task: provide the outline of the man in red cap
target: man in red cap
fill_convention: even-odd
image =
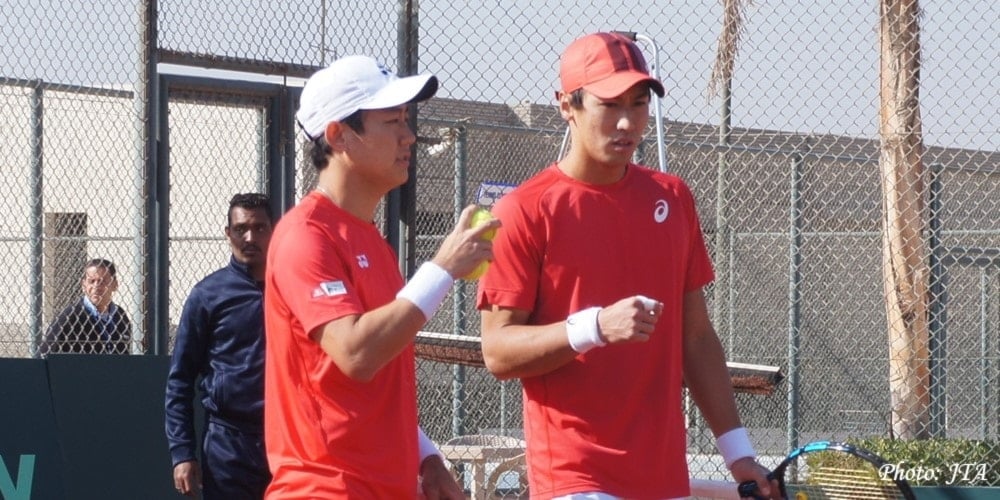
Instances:
[[[569,153],[499,200],[492,211],[505,227],[494,240],[494,263],[480,281],[476,305],[482,312],[482,348],[488,369],[500,379],[522,379],[530,490],[533,498],[586,499],[659,499],[685,497],[689,494],[682,389],[684,381],[711,427],[724,460],[736,481],[756,480],[769,495],[765,469],[755,461],[755,453],[739,420],[722,346],[710,322],[702,288],[714,279],[692,194],[682,179],[632,163],[632,158],[647,125],[651,92],[664,95],[663,83],[650,76],[642,54],[631,40],[617,34],[595,33],[576,40],[566,49],[561,59],[559,108],[571,131]]]

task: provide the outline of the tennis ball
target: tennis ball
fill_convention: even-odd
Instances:
[[[492,213],[485,209],[480,207],[475,210],[470,219],[470,228],[475,228],[487,223],[493,219]],[[462,278],[468,280],[477,280],[485,273],[489,265],[489,261],[483,261],[470,273]],[[483,240],[492,241],[496,234],[496,229],[492,229],[483,233]]]
[[[473,213],[470,219],[470,228],[475,228],[487,223],[494,219],[491,213],[486,209],[479,207]],[[496,234],[496,229],[494,228],[483,233],[483,238],[488,241],[492,241]]]

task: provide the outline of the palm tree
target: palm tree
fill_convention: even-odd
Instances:
[[[889,382],[892,432],[896,437],[908,439],[928,437],[930,432],[928,321],[929,282],[927,230],[929,226],[926,198],[926,175],[922,160],[923,146],[918,94],[920,59],[918,0],[879,0],[880,22],[879,38],[880,58],[880,167],[883,198],[882,244],[883,254],[883,279],[889,350]],[[723,24],[710,83],[710,92],[721,95],[724,102],[720,139],[728,140],[730,91],[736,54],[743,29],[744,11],[752,0],[723,0]],[[720,153],[720,173],[724,170],[724,153]],[[720,175],[719,185],[724,186],[724,179]]]
[[[880,0],[880,165],[883,199],[883,276],[890,356],[890,383],[892,427],[895,436],[907,439],[928,437],[930,432],[928,322],[929,282],[927,231],[929,226],[926,198],[926,172],[922,161],[923,149],[918,89],[920,68],[919,13],[918,0]]]

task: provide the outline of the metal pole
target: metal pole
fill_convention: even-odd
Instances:
[[[415,145],[411,149],[411,161],[409,178],[403,185],[389,192],[385,204],[386,226],[386,238],[390,245],[397,250],[400,270],[404,277],[409,276],[411,270],[415,268],[415,233],[413,229],[416,207],[416,152]],[[418,23],[418,8],[416,0],[398,0],[397,11],[397,52],[398,72],[406,77],[417,73]],[[417,107],[411,105],[408,122],[412,130],[417,130]]]
[[[997,422],[993,414],[996,408],[992,403],[992,369],[990,357],[992,350],[990,335],[990,319],[991,315],[990,300],[992,296],[990,268],[986,267],[980,270],[980,338],[981,352],[980,363],[981,367],[980,386],[980,426],[979,439],[987,439],[990,432],[991,423]]]
[[[31,164],[30,177],[31,201],[30,248],[30,308],[29,317],[30,355],[33,359],[39,357],[39,346],[42,338],[43,258],[43,202],[44,198],[43,181],[44,150],[43,146],[44,128],[44,98],[42,81],[36,81],[31,94]]]
[[[131,277],[133,336],[132,353],[140,353],[149,343],[147,336],[152,334],[155,346],[160,344],[154,333],[161,327],[165,331],[165,325],[157,325],[153,320],[157,315],[147,313],[156,309],[158,302],[166,303],[167,298],[154,293],[146,293],[153,288],[153,276],[167,274],[167,269],[152,268],[154,245],[154,239],[150,231],[156,225],[152,218],[151,204],[152,195],[148,190],[148,180],[155,171],[156,153],[156,109],[155,88],[158,79],[156,65],[158,0],[143,0],[138,29],[135,90],[133,101],[133,112],[136,119],[136,134],[134,139],[133,188],[133,270]]]
[[[509,435],[508,430],[509,425],[507,412],[508,396],[507,397],[508,380],[500,381],[500,426],[501,430],[504,435]]]
[[[268,187],[268,162],[274,162],[276,165],[280,163],[277,153],[277,145],[268,140],[271,138],[268,120],[268,114],[262,106],[256,109],[257,120],[255,125],[257,138],[256,185],[256,192],[265,193]],[[270,126],[276,130],[278,127],[278,120],[275,111],[275,107],[272,103],[270,108],[275,119],[271,122]],[[269,148],[274,148],[270,151],[269,152]]]
[[[719,144],[722,148],[718,154],[716,192],[716,228],[715,247],[716,273],[717,279],[713,288],[713,300],[714,322],[720,338],[726,339],[731,353],[733,340],[727,319],[728,296],[731,285],[730,274],[731,237],[728,216],[728,153],[724,148],[731,143],[731,95],[728,81],[722,88],[722,106],[720,111]]]
[[[327,28],[326,24],[327,6],[326,0],[321,0],[321,16],[320,27],[321,31],[320,36],[321,37],[320,44],[320,67],[326,67],[326,46]]]
[[[1000,435],[1000,401],[998,401],[996,389],[991,389],[989,396],[988,412],[986,421],[993,426],[987,429],[987,434],[983,435],[983,439],[997,439]],[[988,360],[997,359],[998,345],[987,345],[987,361],[986,365],[987,371],[983,381],[989,388],[995,388],[998,382],[1000,382],[997,371],[996,364]],[[1000,277],[1000,266],[993,264],[991,276],[987,277],[987,283],[995,283]],[[989,327],[989,318],[996,318],[1000,312],[1000,308],[986,311],[990,313],[987,317],[987,327]],[[994,297],[997,291],[990,288],[986,290],[989,297]],[[1000,322],[994,325],[993,332],[1000,330]]]
[[[293,102],[297,100],[300,88],[284,86],[282,90],[270,103],[264,116],[265,121],[269,116],[271,123],[264,126],[264,135],[269,143],[264,146],[262,150],[265,154],[265,169],[261,187],[262,191],[269,194],[272,211],[276,221],[289,209],[294,206],[296,198],[296,174],[297,168],[295,151],[297,144],[295,133]],[[311,186],[301,186],[302,190]],[[306,179],[303,184],[309,184]]]
[[[454,216],[456,223],[465,205],[467,197],[467,149],[467,132],[464,127],[458,126],[449,129],[449,140],[454,140],[454,171],[455,175],[454,188]],[[465,367],[460,364],[455,364],[452,368],[453,375],[452,388],[452,404],[453,412],[452,431],[454,437],[464,435]],[[466,289],[467,285],[465,280],[458,280],[455,285],[453,297],[453,313],[454,335],[465,335],[467,330],[465,314]]]
[[[792,157],[791,166],[789,248],[788,328],[788,388],[787,411],[788,415],[787,438],[787,449],[791,450],[799,447],[799,389],[800,375],[799,371],[801,314],[800,310],[801,296],[800,290],[801,276],[802,220],[801,186],[803,163],[803,157],[795,153]]]
[[[944,371],[943,362],[945,355],[944,299],[945,301],[944,272],[942,258],[944,250],[941,245],[941,164],[930,164],[929,207],[929,232],[928,236],[929,250],[929,287],[930,295],[928,327],[929,331],[928,347],[929,351],[930,426],[930,435],[936,437],[941,436],[944,431],[945,425],[943,421],[945,416]]]
[[[151,348],[152,353],[158,355],[167,355],[169,348],[169,271],[170,267],[169,254],[169,230],[170,182],[169,153],[170,149],[169,118],[168,114],[169,96],[168,86],[164,84],[163,91],[158,93],[156,109],[164,112],[157,112],[155,118],[159,131],[156,135],[159,146],[156,150],[155,160],[151,169],[148,188],[149,206],[148,210],[149,216],[150,263],[149,269],[156,270],[150,280],[154,298],[150,301],[152,305],[149,313],[153,327],[150,331],[153,340]]]
[[[655,128],[657,140],[657,148],[659,168],[661,172],[666,172],[668,168],[667,163],[663,126],[661,98],[653,92]],[[636,33],[634,39],[645,42],[652,46],[654,63],[652,70],[652,76],[660,81],[659,69],[660,65],[659,58],[659,50],[655,41],[651,38],[645,35]]]

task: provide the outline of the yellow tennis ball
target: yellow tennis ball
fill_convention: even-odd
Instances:
[[[470,228],[475,228],[487,223],[495,218],[491,214],[488,210],[480,207],[475,210],[470,219]],[[496,234],[496,229],[492,229],[483,233],[483,238],[488,241],[492,241]]]
[[[487,223],[493,219],[492,213],[485,209],[480,207],[475,210],[470,219],[470,228],[475,228]],[[477,280],[485,273],[489,265],[489,261],[483,261],[470,273],[462,278],[468,280]],[[492,241],[496,234],[496,228],[483,232],[483,240]]]

